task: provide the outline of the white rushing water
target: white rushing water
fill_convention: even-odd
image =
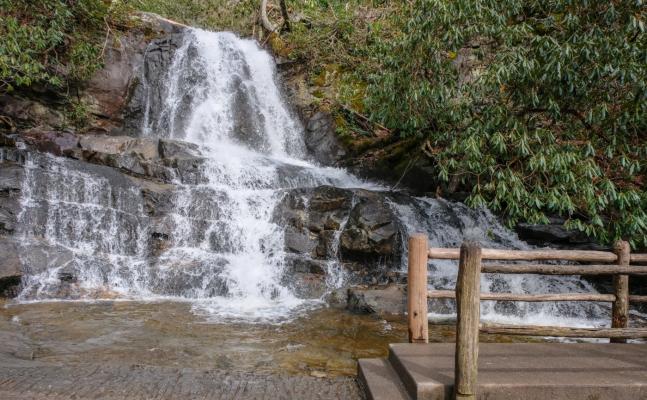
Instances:
[[[406,233],[425,232],[429,235],[429,246],[434,247],[459,247],[464,240],[476,240],[485,248],[518,249],[523,250],[531,247],[519,240],[515,234],[502,226],[488,210],[471,210],[465,205],[436,199],[418,198],[413,203],[404,205],[398,204],[392,205],[404,223]],[[519,323],[540,325],[587,326],[601,326],[609,323],[609,307],[602,304],[579,302],[544,302],[534,303],[481,301],[481,314],[484,321],[504,323]],[[536,294],[563,293],[585,293],[596,292],[592,285],[576,276],[510,275],[506,274],[483,274],[481,280],[481,291],[486,292],[529,293]],[[429,265],[429,289],[440,290],[454,290],[456,283],[458,265],[457,261],[447,260],[431,260]],[[444,320],[455,316],[455,304],[453,300],[433,300],[429,315],[431,320]]]
[[[204,173],[208,180],[201,188],[186,186],[176,202],[180,212],[175,222],[174,237],[190,242],[169,251],[170,259],[176,259],[178,250],[184,253],[184,257],[210,262],[217,260],[222,266],[218,278],[226,281],[227,296],[211,296],[207,293],[197,293],[195,297],[205,300],[195,304],[197,308],[211,315],[234,317],[273,318],[285,315],[292,309],[307,305],[307,301],[297,298],[281,281],[285,264],[283,228],[272,221],[272,213],[280,198],[280,188],[327,184],[344,187],[362,186],[360,181],[338,169],[317,167],[303,160],[305,152],[302,134],[303,129],[285,105],[275,81],[274,63],[268,53],[260,49],[254,41],[241,39],[232,34],[193,30],[185,37],[183,46],[176,51],[168,77],[168,93],[158,121],[145,121],[144,131],[148,135],[153,134],[195,143],[207,159]],[[207,228],[202,242],[192,241],[193,220],[188,218],[195,190],[207,190],[220,195],[217,207],[223,212]],[[295,165],[294,175],[287,179],[281,179],[279,168]],[[188,93],[192,94],[188,104],[182,104]],[[181,114],[185,108],[192,110],[188,116]]]
[[[80,171],[76,161],[44,156],[36,160],[27,160],[22,192],[22,211],[19,217],[24,243],[46,242],[52,267],[30,273],[21,296],[22,300],[74,298],[86,299],[111,297],[141,300],[170,299],[193,302],[195,311],[216,320],[276,321],[317,303],[318,299],[299,299],[283,282],[286,258],[283,229],[271,217],[285,189],[327,185],[349,188],[363,187],[377,189],[342,170],[320,167],[307,161],[302,128],[284,102],[275,80],[274,61],[254,41],[241,39],[230,33],[216,33],[193,29],[185,34],[182,46],[176,50],[164,82],[144,82],[145,87],[164,85],[162,110],[152,110],[150,101],[144,111],[143,136],[176,139],[196,144],[204,160],[197,183],[177,177],[172,195],[173,208],[162,223],[170,227],[170,246],[164,247],[151,263],[147,239],[155,222],[144,216],[144,205],[134,185],[122,177],[106,178],[89,171]],[[465,206],[429,199],[417,199],[401,204],[394,200],[392,206],[409,232],[424,231],[430,234],[432,246],[458,246],[466,235],[479,240],[488,247],[527,247],[486,212],[468,210]],[[605,310],[598,306],[485,303],[483,315],[489,319],[594,324]],[[557,291],[594,291],[579,279],[502,276],[484,277],[483,290],[546,293]],[[455,281],[456,267],[444,262],[432,262],[431,288],[452,288]],[[328,288],[342,287],[347,277],[336,253],[326,264]],[[73,271],[79,285],[62,293],[58,284],[68,271]],[[454,306],[439,301],[432,316],[451,315]],[[333,238],[333,248],[337,251],[345,220]],[[29,265],[29,257],[43,257],[37,251],[22,261]]]
[[[185,34],[182,46],[176,50],[164,82],[146,82],[146,87],[161,85],[165,86],[163,108],[158,110],[145,109],[142,136],[176,139],[196,144],[204,160],[198,182],[184,182],[181,176],[175,179],[171,210],[164,222],[170,226],[171,245],[151,262],[147,247],[152,222],[143,217],[143,205],[135,187],[125,182],[112,182],[76,166],[73,161],[49,156],[27,161],[22,191],[21,233],[25,242],[33,246],[35,237],[49,244],[47,257],[51,257],[51,247],[61,250],[44,271],[34,271],[28,276],[21,296],[22,300],[117,298],[144,300],[172,299],[193,302],[195,311],[215,319],[243,319],[253,321],[279,320],[300,309],[320,303],[320,299],[300,299],[284,284],[285,250],[283,228],[273,221],[272,214],[285,189],[326,185],[341,187],[372,187],[340,169],[320,167],[306,161],[302,127],[286,106],[276,83],[273,59],[253,41],[241,39],[230,33],[216,33],[194,29]],[[328,263],[330,288],[342,285],[345,277],[334,259]],[[60,283],[67,272],[79,283],[62,290]],[[25,264],[37,264],[24,257]],[[338,242],[342,226],[334,239]]]

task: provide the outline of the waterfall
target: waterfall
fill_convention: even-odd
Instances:
[[[80,161],[39,154],[26,161],[19,221],[21,240],[26,249],[21,259],[29,268],[33,257],[48,258],[47,268],[29,271],[19,300],[78,299],[110,298],[144,300],[168,299],[192,302],[193,310],[213,320],[277,321],[322,302],[318,299],[300,299],[284,282],[286,256],[284,230],[271,216],[287,189],[328,186],[382,190],[378,185],[364,182],[341,169],[321,167],[307,160],[302,127],[287,107],[275,80],[274,61],[254,41],[242,39],[230,33],[187,29],[161,82],[151,81],[143,73],[142,86],[146,92],[141,135],[146,138],[182,140],[196,145],[196,155],[202,158],[198,174],[175,175],[168,190],[172,207],[160,217],[145,214],[145,201],[134,182],[107,167],[82,165]],[[384,193],[405,229],[403,234],[418,231],[429,232],[432,246],[458,246],[465,236],[472,236],[490,247],[527,248],[485,211],[473,211],[462,205],[424,198],[406,200]],[[605,310],[597,306],[551,305],[522,305],[485,302],[483,315],[493,319],[575,320],[588,324]],[[593,291],[592,287],[578,279],[507,276],[484,277],[483,290],[510,290],[514,292]],[[347,277],[338,252],[341,233],[349,218],[345,219],[332,237],[333,256],[325,264],[327,286],[331,289],[345,285]],[[432,262],[430,286],[434,288],[453,288],[457,268],[449,262]],[[168,242],[152,255],[150,236],[160,226],[167,228]],[[438,302],[436,315],[448,315],[454,311],[450,304]],[[66,279],[75,281],[75,285],[61,286]]]
[[[167,78],[168,93],[156,120],[145,121],[144,133],[192,142],[200,146],[200,152],[207,158],[204,168],[205,183],[197,186],[183,182],[175,182],[181,189],[176,202],[178,213],[174,219],[175,228],[173,234],[177,247],[170,249],[162,258],[176,260],[180,251],[183,257],[205,264],[220,265],[217,279],[225,282],[226,293],[195,293],[194,297],[202,300],[195,303],[196,310],[217,316],[264,318],[284,315],[289,310],[307,305],[307,301],[297,298],[281,283],[285,260],[283,228],[272,221],[272,213],[281,195],[281,190],[287,187],[332,184],[336,186],[359,186],[362,182],[338,170],[318,168],[302,160],[305,153],[301,127],[285,105],[275,81],[274,62],[254,41],[241,39],[230,33],[215,33],[195,29],[187,33],[182,46],[176,51]],[[208,222],[200,233],[196,233],[192,206],[198,198],[217,197],[220,214]],[[298,167],[288,179],[282,178],[280,169],[290,165]]]
[[[162,82],[143,81],[148,101],[144,111],[142,137],[176,139],[195,144],[204,161],[197,176],[176,176],[173,181],[172,206],[161,224],[170,226],[170,245],[155,257],[149,257],[146,240],[155,222],[144,216],[142,200],[127,182],[116,184],[74,165],[73,161],[50,156],[26,164],[27,176],[23,184],[23,211],[19,218],[25,244],[43,240],[62,251],[67,258],[66,263],[30,273],[21,296],[22,300],[113,298],[145,300],[167,299],[191,301],[195,311],[208,317],[265,321],[280,319],[292,311],[321,303],[320,299],[299,299],[282,282],[286,261],[283,228],[272,221],[272,214],[285,189],[326,185],[341,187],[373,187],[339,169],[319,167],[306,161],[301,126],[284,103],[276,82],[273,59],[253,41],[241,39],[230,33],[216,33],[191,28],[184,35],[182,46],[177,49]],[[150,102],[153,87],[161,88],[162,107],[152,110]],[[62,290],[60,283],[68,270],[78,284]],[[344,279],[338,276],[334,284],[341,285]]]

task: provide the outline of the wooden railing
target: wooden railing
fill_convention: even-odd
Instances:
[[[637,296],[629,295],[628,275],[647,275],[647,266],[631,265],[637,263],[647,263],[647,254],[631,254],[629,244],[623,241],[616,242],[613,252],[565,250],[513,250],[483,249],[476,242],[464,242],[460,249],[428,248],[427,235],[414,233],[409,239],[408,288],[408,311],[409,341],[413,343],[428,343],[427,299],[455,299],[457,309],[455,383],[455,399],[476,399],[479,333],[535,336],[607,338],[616,343],[624,343],[631,338],[647,338],[647,328],[628,328],[628,302],[647,302],[647,296]],[[480,324],[480,300],[532,302],[553,301],[591,301],[612,303],[612,315],[611,328],[574,328],[547,326],[530,326],[487,324]],[[480,289],[481,273],[565,275],[613,275],[614,294],[565,293],[549,294],[482,293]],[[458,277],[455,291],[447,290],[427,291],[427,265],[429,259],[442,259],[459,260]],[[557,260],[596,263],[591,265],[574,265],[482,263],[483,260],[510,261],[536,261]]]

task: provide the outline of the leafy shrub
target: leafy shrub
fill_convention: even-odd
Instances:
[[[122,23],[130,10],[123,1],[83,0],[42,0],[38,1],[20,0],[0,0],[0,88],[0,92],[10,92],[19,87],[28,87],[34,84],[47,85],[57,88],[66,88],[89,78],[102,64],[102,48],[106,35],[106,30],[116,23]]]
[[[418,137],[426,152],[437,164],[439,176],[446,181],[455,181],[471,193],[469,201],[472,206],[487,206],[505,216],[511,225],[521,221],[536,223],[547,222],[547,214],[567,217],[567,226],[576,228],[604,242],[622,237],[630,239],[634,246],[647,246],[647,200],[645,174],[647,155],[647,38],[645,34],[645,7],[642,1],[508,0],[414,0],[406,3],[400,16],[401,35],[394,40],[382,40],[374,58],[380,65],[371,78],[366,105],[374,117],[405,137]]]

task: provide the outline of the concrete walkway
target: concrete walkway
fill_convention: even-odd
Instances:
[[[561,399],[576,400],[647,400],[647,344],[576,344],[554,343],[521,343],[499,344],[481,343],[479,350],[478,398],[490,400],[510,400],[514,399],[533,400]],[[452,398],[454,374],[454,343],[441,344],[391,344],[388,360],[378,359],[360,359],[360,379],[366,384],[369,399],[378,400],[414,399],[439,400]]]
[[[215,399],[219,400],[240,399],[290,400],[295,399],[314,400],[363,399],[364,397],[353,378],[333,378],[329,379],[304,376],[283,376],[246,373],[230,373],[219,371],[169,368],[148,366],[89,365],[63,366],[15,359],[9,365],[3,361],[0,367],[0,400],[93,400],[97,399],[116,400],[198,400]]]

